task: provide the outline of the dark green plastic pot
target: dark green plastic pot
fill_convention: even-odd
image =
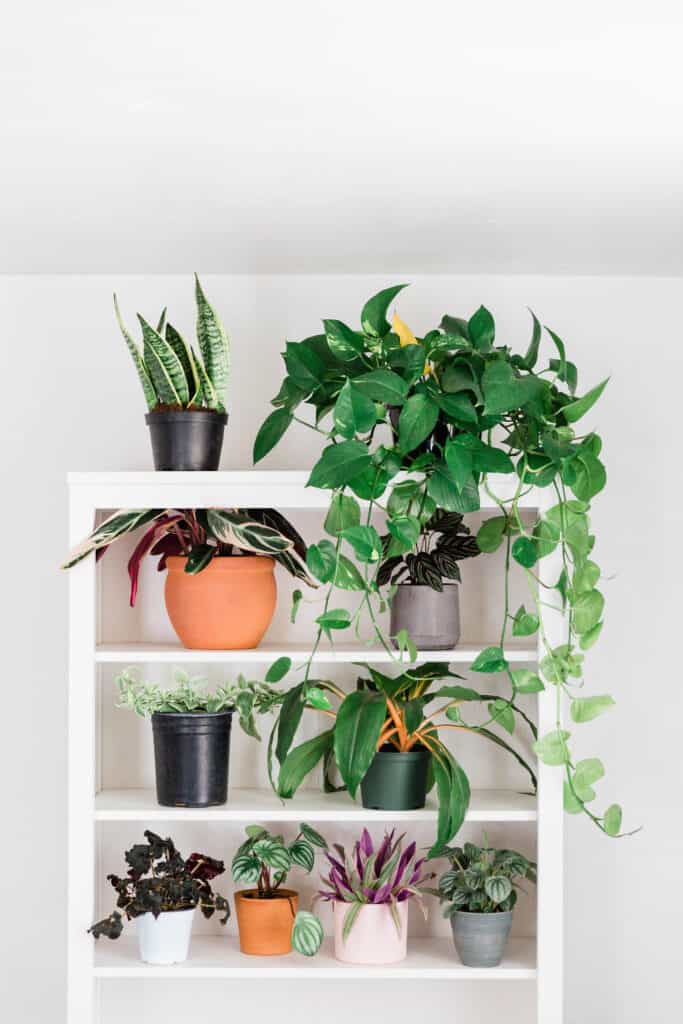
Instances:
[[[429,751],[422,748],[402,753],[397,751],[391,746],[377,752],[361,784],[362,803],[365,808],[387,810],[414,810],[424,807],[426,798],[428,772],[431,755]]]

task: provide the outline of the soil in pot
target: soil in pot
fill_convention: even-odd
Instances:
[[[163,806],[205,807],[227,803],[228,773],[232,711],[214,713],[156,713],[152,714],[157,797],[158,803]]]
[[[406,630],[412,641],[419,650],[443,650],[455,648],[460,638],[459,584],[444,584],[443,591],[439,592],[426,585],[412,584],[399,584],[391,604],[391,614],[390,631],[393,637],[402,629]],[[395,647],[399,646],[393,641]]]
[[[165,911],[155,918],[152,913],[147,913],[135,918],[140,957],[146,963],[164,965],[183,962],[187,959],[195,908],[185,910]]]
[[[363,905],[345,941],[343,937],[343,922],[352,904],[336,901],[333,906],[335,958],[343,962],[357,964],[371,964],[378,965],[394,963],[405,959],[407,952],[408,901],[402,901],[396,904],[400,925],[400,935],[387,904]]]
[[[512,924],[512,911],[489,913],[479,913],[456,911],[450,919],[455,947],[464,966],[473,967],[497,967],[502,960]]]
[[[419,747],[407,752],[400,752],[388,744],[376,753],[366,774],[361,781],[361,795],[363,807],[370,809],[395,810],[412,810],[424,807],[426,796],[428,771],[431,755],[426,749]]]
[[[145,418],[150,430],[155,471],[188,471],[217,470],[219,465],[225,427],[228,419],[227,414],[205,409],[173,409],[159,408],[146,414]]]
[[[186,557],[174,556],[168,558],[165,591],[166,608],[172,625],[184,646],[191,649],[216,649],[220,650],[249,649],[257,647],[269,626],[275,610],[277,592],[274,574],[275,560],[266,556],[246,556],[216,557],[200,572],[194,575],[185,573]]]
[[[259,897],[258,890],[242,890],[234,892],[234,900],[239,932],[240,949],[242,953],[259,956],[282,955],[291,952],[291,936],[298,905],[298,892],[286,889],[280,889],[275,896],[268,898]]]

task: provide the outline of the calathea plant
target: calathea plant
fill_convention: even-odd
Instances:
[[[316,849],[327,850],[328,844],[324,837],[308,824],[301,823],[297,834],[292,842],[286,843],[282,835],[274,835],[260,825],[250,825],[246,827],[247,838],[236,851],[232,863],[232,873],[235,883],[258,886],[249,894],[259,901],[276,899],[281,896],[293,903],[292,894],[281,891],[291,869],[296,866],[309,873],[313,870]],[[295,912],[292,905],[291,945],[296,951],[306,956],[313,956],[320,947],[323,937],[322,926],[316,916],[306,911]]]
[[[116,512],[93,530],[91,534],[72,551],[62,568],[69,569],[94,551],[98,560],[115,541],[142,527],[147,527],[129,560],[128,569],[131,582],[130,597],[131,607],[135,604],[141,561],[147,555],[159,556],[158,570],[163,571],[168,557],[178,555],[187,557],[185,573],[197,574],[206,568],[214,558],[252,554],[267,555],[279,562],[289,573],[313,586],[317,585],[306,567],[306,546],[300,535],[286,518],[274,509],[145,509],[129,510],[123,509]]]
[[[235,682],[229,682],[215,688],[213,693],[208,692],[206,680],[198,676],[191,676],[179,668],[175,673],[175,688],[165,691],[157,684],[140,682],[134,670],[127,668],[116,679],[119,695],[118,707],[133,710],[143,718],[158,713],[197,714],[236,711],[239,716],[240,725],[246,734],[255,738],[260,738],[255,724],[255,714],[264,714],[274,709],[282,699],[282,695],[268,684],[260,681],[248,681],[240,674]]]
[[[394,585],[409,582],[413,584],[428,586],[440,592],[445,582],[460,581],[459,561],[479,555],[480,551],[475,538],[471,536],[469,528],[464,524],[462,515],[456,512],[447,512],[437,509],[421,529],[415,552],[392,554],[394,539],[390,533],[382,537],[383,550],[386,556],[380,567],[377,577],[377,585],[381,587],[390,582]],[[411,493],[417,492],[418,484],[410,482],[395,485],[390,503],[397,493],[405,497],[409,488]]]
[[[149,410],[170,409],[206,409],[221,413],[225,411],[225,397],[230,375],[230,353],[228,340],[220,319],[206,298],[197,276],[195,276],[196,324],[197,343],[199,351],[187,343],[175,327],[166,320],[166,309],[154,328],[138,313],[138,319],[142,332],[142,351],[123,323],[116,294],[113,299],[118,323],[138,374]]]
[[[223,862],[198,853],[193,853],[185,860],[169,837],[164,839],[147,829],[144,833],[146,842],[135,845],[124,854],[128,868],[126,876],[107,875],[108,879],[117,894],[116,909],[109,916],[93,925],[89,930],[97,940],[101,935],[116,940],[123,930],[124,918],[130,920],[150,912],[157,918],[160,913],[192,909],[198,906],[205,918],[211,918],[216,911],[223,913],[222,924],[227,922],[230,912],[227,899],[212,891],[211,881],[225,870]]]
[[[469,781],[463,769],[441,738],[440,731],[446,729],[475,733],[510,753],[527,771],[535,789],[536,779],[534,772],[521,755],[495,730],[498,725],[512,734],[518,714],[536,737],[535,727],[513,701],[509,702],[451,682],[462,678],[441,663],[417,665],[392,679],[366,664],[369,678],[359,678],[356,691],[347,694],[330,680],[309,680],[291,688],[282,702],[269,745],[271,779],[280,797],[291,798],[306,777],[323,758],[327,767],[333,758],[349,794],[354,797],[377,752],[387,748],[402,752],[423,748],[431,754],[432,779],[436,784],[439,803],[437,837],[430,853],[433,857],[458,831],[464,820],[470,797]],[[332,720],[330,727],[318,736],[292,747],[305,708],[316,710]],[[463,707],[482,702],[487,705],[495,729],[467,722],[463,717]],[[272,753],[280,764],[277,779],[272,774]],[[325,771],[326,785],[331,786]]]
[[[354,626],[362,612],[369,614],[376,639],[390,651],[375,614],[382,605],[377,576],[383,557],[382,541],[371,521],[376,508],[387,513],[387,529],[403,549],[393,554],[415,553],[422,527],[437,508],[462,514],[478,510],[483,489],[500,511],[483,524],[476,538],[482,552],[505,548],[504,610],[499,643],[481,654],[471,668],[500,674],[509,685],[508,706],[518,692],[551,689],[557,697],[556,726],[535,744],[538,757],[564,771],[566,810],[585,813],[606,835],[620,835],[622,812],[617,803],[597,814],[590,807],[604,769],[597,757],[577,762],[570,749],[571,733],[562,723],[562,701],[568,697],[573,723],[587,722],[613,705],[608,695],[578,696],[573,689],[582,684],[584,651],[597,641],[602,628],[604,604],[589,517],[591,502],[607,482],[598,434],[578,426],[600,398],[607,380],[577,396],[578,372],[559,335],[545,328],[554,353],[542,367],[538,367],[543,328],[532,313],[532,338],[523,354],[497,339],[493,316],[483,305],[469,319],[447,315],[420,339],[397,317],[387,321],[388,308],[404,286],[398,284],[375,295],[362,307],[360,331],[338,320],[323,320],[324,332],[285,346],[286,376],[254,444],[255,462],[267,455],[294,421],[316,431],[326,443],[307,483],[330,491],[330,507],[324,526],[330,538],[308,548],[310,570],[328,589],[316,639]],[[538,675],[527,670],[513,670],[505,652],[510,630],[513,636],[539,634],[545,653]],[[540,602],[554,604],[566,615],[566,642],[552,646],[540,624]],[[509,577],[514,562],[526,573],[532,609],[509,610]],[[548,490],[555,500],[531,522],[523,521],[519,503],[530,487]],[[391,501],[392,483],[402,470],[418,485],[402,508]],[[359,592],[356,613],[334,608],[331,599],[336,587]],[[563,565],[551,582],[540,579],[539,562],[556,551]],[[508,475],[514,484],[503,496],[490,474]],[[296,414],[302,404],[313,408],[313,423]],[[362,565],[359,572],[346,556],[349,550]],[[363,523],[358,498],[368,502]]]
[[[477,846],[466,842],[463,847],[445,848],[439,855],[448,859],[451,866],[440,876],[436,893],[444,907],[444,917],[451,917],[457,910],[473,913],[498,913],[512,910],[517,900],[517,891],[520,879],[536,883],[536,865],[521,854],[511,850]]]

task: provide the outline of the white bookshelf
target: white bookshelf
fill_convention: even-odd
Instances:
[[[465,982],[487,985],[504,981],[523,981],[537,986],[537,1024],[562,1024],[563,846],[562,790],[560,773],[538,763],[539,789],[535,797],[513,788],[474,788],[465,825],[505,830],[530,830],[539,864],[533,936],[514,935],[500,968],[489,970],[463,968],[447,934],[409,936],[409,958],[401,964],[385,967],[348,966],[335,961],[327,943],[318,957],[253,958],[240,956],[235,933],[194,934],[187,964],[159,968],[138,961],[134,930],[130,925],[119,940],[95,942],[86,930],[93,919],[111,909],[101,901],[103,863],[109,854],[104,837],[115,831],[121,856],[133,829],[158,828],[169,822],[189,836],[195,828],[201,837],[226,829],[232,843],[237,828],[252,821],[294,823],[303,820],[348,830],[362,824],[414,826],[429,835],[437,815],[431,798],[423,810],[411,812],[368,811],[344,794],[325,794],[314,789],[301,790],[293,801],[281,802],[269,788],[231,784],[228,804],[204,809],[161,808],[145,779],[135,786],[110,785],[103,767],[103,746],[108,734],[101,680],[125,665],[153,666],[253,666],[255,672],[285,654],[297,665],[307,658],[306,642],[289,636],[279,619],[260,648],[253,651],[190,651],[169,640],[142,641],[136,629],[128,640],[119,635],[131,620],[121,608],[122,624],[113,640],[102,627],[108,581],[90,557],[69,572],[69,838],[68,877],[68,1024],[98,1024],[103,982],[125,985],[137,979],[197,978],[236,979],[357,979]],[[305,472],[140,473],[71,473],[69,532],[72,545],[90,531],[99,512],[120,507],[274,506],[288,513],[321,514],[327,503],[327,493],[305,487]],[[318,650],[315,661],[333,671],[352,671],[356,662],[388,663],[387,651],[344,643]],[[481,648],[497,640],[494,635],[446,652],[420,652],[420,660],[452,663],[454,671],[464,672]],[[554,726],[554,693],[538,694],[536,715],[541,733]],[[535,644],[510,644],[510,661],[530,665],[539,659]],[[560,620],[547,615],[543,625],[551,642],[560,642]],[[545,577],[553,583],[560,571],[551,556],[540,563]],[[525,507],[534,509],[543,492],[525,496]],[[491,500],[482,494],[482,509],[492,509]],[[119,559],[114,547],[104,561]],[[229,862],[229,849],[218,854]]]

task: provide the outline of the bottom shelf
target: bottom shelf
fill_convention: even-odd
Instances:
[[[95,950],[94,975],[99,978],[222,978],[341,979],[484,980],[489,981],[532,980],[536,978],[535,940],[530,938],[510,939],[504,961],[497,968],[471,968],[462,966],[450,941],[442,938],[409,940],[408,957],[399,964],[379,966],[350,965],[341,963],[334,958],[331,939],[326,939],[322,949],[317,956],[307,959],[297,954],[279,957],[255,957],[241,955],[236,936],[194,936],[192,942],[189,959],[185,963],[166,966],[152,966],[139,961],[136,938],[123,938],[113,941],[99,939]]]

